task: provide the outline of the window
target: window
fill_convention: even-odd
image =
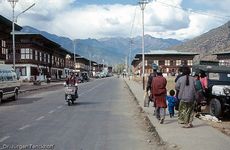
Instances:
[[[26,76],[27,75],[26,72],[26,67],[16,67],[16,71],[17,75],[22,76]]]
[[[225,65],[225,61],[223,60],[219,60],[219,65],[221,66]]]
[[[47,62],[47,54],[44,54],[43,61],[43,62]]]
[[[39,55],[39,61],[42,61],[42,52],[40,52]]]
[[[170,66],[170,60],[165,60],[165,66]]]
[[[52,56],[52,65],[54,65],[54,56]]]
[[[39,51],[35,50],[35,59],[37,62],[38,58],[38,52]]]
[[[0,70],[0,81],[13,81],[14,77],[12,71],[8,70]]]
[[[145,61],[145,66],[149,65],[148,64],[148,61],[146,59]]]
[[[50,63],[50,54],[48,54],[47,57],[47,63]]]
[[[2,50],[2,54],[6,54],[6,41],[2,40],[1,43]]]
[[[21,51],[21,59],[32,59],[32,49],[26,48],[22,48]]]
[[[182,65],[181,64],[181,60],[176,60],[176,66]]]
[[[187,63],[188,66],[192,66],[193,64],[193,60],[188,60]]]
[[[159,61],[158,60],[154,60],[153,63],[156,63],[154,64],[159,65]]]

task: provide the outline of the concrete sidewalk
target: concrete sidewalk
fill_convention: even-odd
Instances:
[[[139,104],[145,112],[158,133],[161,139],[171,145],[176,145],[179,149],[186,150],[229,150],[230,148],[230,138],[219,131],[208,125],[203,121],[195,117],[193,123],[194,127],[192,128],[183,128],[178,124],[176,116],[175,118],[170,118],[168,114],[168,112],[165,119],[164,124],[159,124],[158,120],[153,115],[153,110],[154,110],[152,106],[148,107],[143,107],[144,101],[144,93],[142,85],[132,80],[124,79],[125,83],[126,82],[133,94],[136,98]]]

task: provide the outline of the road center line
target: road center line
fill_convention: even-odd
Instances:
[[[64,106],[58,106],[57,108],[59,109],[63,107]]]
[[[10,138],[10,136],[6,136],[0,139],[0,143],[5,141],[6,139]]]
[[[19,130],[23,130],[29,127],[30,127],[30,125],[26,125],[20,128],[19,129]]]
[[[51,114],[55,112],[56,111],[52,110],[47,113]]]
[[[44,118],[44,116],[42,116],[38,118],[35,120],[38,121]]]

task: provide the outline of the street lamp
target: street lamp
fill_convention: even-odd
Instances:
[[[14,26],[14,20],[15,22],[14,15],[14,11],[15,13],[14,9],[16,5],[16,2],[17,4],[18,0],[8,0],[8,3],[9,1],[11,5],[13,10],[12,13],[12,40],[13,46],[12,44],[13,48],[12,46],[13,50],[13,68],[15,71],[15,36],[14,29],[15,31]]]
[[[142,30],[143,28],[142,32],[143,30],[142,35],[142,70],[143,84],[143,90],[145,90],[145,66],[144,51],[144,10],[148,2],[147,0],[141,0],[137,3],[139,4],[142,11]]]
[[[15,71],[15,26],[14,28],[15,21],[18,17],[20,15],[28,10],[35,5],[35,3],[33,4],[29,7],[20,13],[15,17],[15,9],[14,11],[16,4],[19,0],[8,0],[8,3],[9,1],[11,5],[13,10],[12,11],[12,42],[13,56],[13,68]]]

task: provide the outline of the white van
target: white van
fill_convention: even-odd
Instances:
[[[17,77],[15,72],[14,72],[13,68],[7,65],[0,64],[0,103],[4,100],[11,97],[15,100],[17,100],[19,92],[20,87],[20,83],[17,81]]]

